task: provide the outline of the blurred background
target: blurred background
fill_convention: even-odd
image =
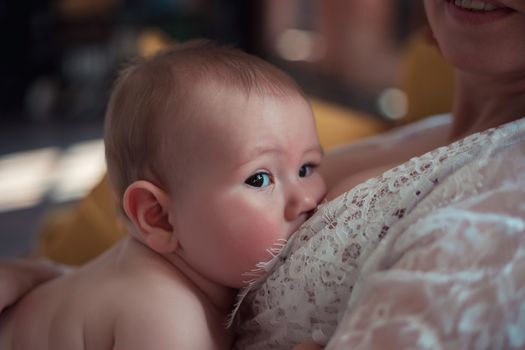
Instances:
[[[43,224],[52,213],[72,206],[98,183],[105,170],[101,137],[104,109],[112,82],[118,69],[134,55],[147,56],[169,43],[197,37],[208,37],[221,43],[234,45],[270,61],[290,73],[316,102],[319,110],[358,120],[355,130],[367,123],[378,130],[415,118],[408,115],[410,107],[403,85],[403,65],[405,52],[411,38],[425,23],[421,2],[412,0],[33,0],[0,0],[0,258],[28,255]],[[366,136],[366,131],[357,136]]]

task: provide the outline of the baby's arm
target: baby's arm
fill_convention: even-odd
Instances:
[[[36,286],[48,280],[58,276],[62,273],[58,268],[46,262],[19,259],[21,260],[0,261],[0,312],[20,298]]]

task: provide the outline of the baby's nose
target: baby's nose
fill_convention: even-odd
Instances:
[[[309,216],[317,206],[317,202],[314,195],[312,193],[301,186],[298,186],[290,195],[287,201],[285,209],[285,219],[288,221],[292,221],[305,214]]]

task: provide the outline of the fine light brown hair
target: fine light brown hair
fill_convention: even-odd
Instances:
[[[147,180],[167,190],[164,185],[168,177],[176,181],[178,175],[175,167],[167,166],[177,160],[177,150],[173,149],[173,142],[167,142],[177,138],[177,132],[173,135],[166,135],[166,125],[175,126],[168,129],[177,129],[177,123],[192,117],[185,114],[188,109],[185,105],[186,97],[197,84],[212,82],[222,84],[230,88],[237,89],[248,96],[253,93],[283,97],[299,94],[304,95],[292,78],[272,65],[259,58],[234,48],[221,46],[207,40],[193,40],[188,42],[175,45],[148,59],[138,58],[122,71],[115,82],[106,113],[104,139],[108,175],[119,204],[127,187],[136,180]]]

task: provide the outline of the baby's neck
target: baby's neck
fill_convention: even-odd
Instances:
[[[210,280],[196,271],[177,255],[175,253],[164,257],[167,260],[179,270],[203,295],[205,297],[213,304],[218,311],[227,316],[229,315],[233,308],[235,300],[238,290],[236,289],[225,286]]]
[[[196,271],[176,254],[159,254],[147,246],[136,237],[131,236],[126,238],[125,247],[124,251],[131,251],[142,252],[138,254],[149,256],[148,260],[156,259],[168,263],[171,270],[175,270],[176,273],[194,287],[195,290],[216,309],[216,311],[226,316],[231,312],[234,304],[238,289],[230,288],[210,280]]]

